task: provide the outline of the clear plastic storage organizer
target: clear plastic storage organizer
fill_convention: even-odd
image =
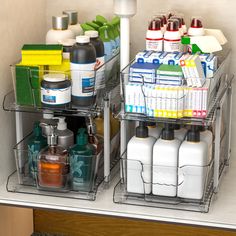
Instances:
[[[67,100],[69,96],[65,92],[71,84],[71,74],[76,72],[79,77],[80,71],[49,70],[48,66],[24,66],[18,64],[11,67],[14,85],[14,90],[9,93],[4,97],[3,106],[4,110],[8,111],[17,112],[16,117],[17,131],[17,135],[18,143],[15,145],[14,150],[16,165],[16,170],[8,177],[7,186],[7,191],[12,192],[53,196],[78,199],[95,200],[98,192],[103,190],[114,174],[117,171],[115,167],[120,158],[119,149],[120,136],[119,135],[119,128],[112,130],[112,123],[110,119],[113,110],[117,110],[120,100],[119,53],[96,70],[84,72],[94,75],[94,79],[87,88],[91,99],[87,99],[86,105],[82,105],[74,104],[72,100],[66,103],[55,104],[59,93],[58,102],[64,96]],[[104,117],[103,126],[104,129],[103,140],[99,153],[91,155],[87,158],[80,155],[73,154],[74,158],[62,159],[54,157],[44,160],[39,160],[39,152],[30,149],[28,144],[32,137],[32,133],[23,138],[23,127],[23,123],[22,112],[37,113],[53,113],[55,117],[60,116],[76,116],[85,117],[90,121],[89,126],[93,123],[95,118],[101,115]],[[54,87],[49,87],[49,95],[45,95],[43,89],[43,80],[48,74],[57,81],[62,82],[62,88],[56,88],[58,94],[54,96],[53,91]],[[48,103],[42,102],[44,94]]]
[[[224,51],[223,57],[219,56],[219,65],[212,78],[207,78],[202,87],[196,88],[188,88],[181,79],[178,85],[163,85],[158,82],[158,78],[154,78],[157,84],[148,84],[145,75],[132,74],[130,68],[133,62],[126,67],[121,73],[123,93],[121,108],[117,115],[118,118],[124,122],[131,121],[140,122],[154,122],[158,124],[158,127],[163,127],[163,123],[171,126],[175,124],[181,125],[188,129],[191,126],[203,126],[211,130],[213,135],[212,150],[212,158],[209,158],[207,162],[195,164],[190,164],[180,165],[180,161],[177,157],[177,163],[158,165],[149,160],[145,161],[135,160],[135,156],[134,152],[127,160],[127,151],[122,149],[121,162],[121,168],[120,179],[114,189],[113,202],[121,204],[126,204],[183,210],[204,212],[208,212],[212,197],[218,192],[220,179],[224,170],[229,166],[230,152],[231,115],[232,93],[232,84],[234,76],[229,74],[230,55],[230,51]],[[194,100],[190,90],[200,94]],[[193,105],[197,105],[199,101],[202,101],[202,105],[193,110]],[[133,83],[133,79],[138,80],[138,83]],[[157,95],[159,88],[162,92]],[[124,131],[124,135],[130,137]],[[128,147],[124,145],[124,149]]]

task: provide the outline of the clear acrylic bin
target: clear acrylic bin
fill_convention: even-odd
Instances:
[[[104,165],[103,150],[97,155],[93,157],[91,163],[86,163],[86,157],[80,157],[77,163],[74,157],[75,163],[69,162],[69,166],[70,171],[67,175],[60,172],[56,173],[60,166],[66,163],[55,162],[51,163],[47,161],[46,165],[54,165],[52,172],[43,171],[39,172],[39,162],[37,159],[37,155],[32,153],[28,148],[27,144],[32,134],[26,136],[26,137],[14,147],[14,151],[16,164],[16,171],[8,177],[7,188],[8,192],[16,192],[23,193],[44,195],[65,197],[66,198],[73,198],[91,200],[95,200],[98,188],[102,183],[104,179]],[[111,156],[111,167],[112,169],[117,162],[117,156]],[[116,155],[119,155],[119,146],[114,146],[113,150]],[[29,159],[35,159],[30,162]],[[33,157],[35,158],[28,158]]]
[[[65,75],[68,80],[70,80],[73,73],[80,77],[81,71],[73,71],[53,70],[48,66],[34,66],[30,67],[19,64],[13,65],[11,67],[14,89],[14,104],[11,104],[10,99],[5,96],[4,106],[4,110],[14,110],[27,111],[47,109],[51,109],[56,112],[64,112],[66,111],[71,114],[81,112],[85,113],[88,112],[92,112],[97,109],[102,109],[104,105],[104,98],[107,97],[109,92],[117,86],[118,86],[120,82],[119,73],[119,53],[112,58],[94,71],[82,71],[85,73],[89,73],[94,76],[94,80],[91,85],[89,89],[92,98],[89,101],[86,106],[75,105],[71,102],[68,104],[62,104],[58,106],[54,105],[47,105],[41,103],[41,82],[45,74],[60,74]],[[10,93],[6,96],[11,96]],[[101,80],[104,83],[100,83]],[[63,92],[63,89],[60,90]]]
[[[120,181],[115,188],[113,199],[115,203],[120,203],[153,207],[160,207],[174,209],[208,212],[210,202],[213,192],[213,160],[206,166],[189,166],[177,167],[169,166],[147,165],[140,162],[141,161],[133,160],[121,159],[122,177]]]

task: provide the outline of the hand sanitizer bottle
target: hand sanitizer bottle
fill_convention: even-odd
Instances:
[[[155,195],[175,197],[177,193],[177,176],[178,156],[180,141],[174,137],[174,131],[169,124],[166,124],[162,132],[161,138],[156,141],[153,148],[153,167],[152,174],[153,172],[152,183],[152,193]]]
[[[52,29],[49,30],[46,35],[46,44],[59,44],[61,40],[67,39],[71,39],[75,38],[75,36],[73,32],[69,29],[68,28],[68,23],[69,19],[67,15],[63,15],[61,16],[53,16],[52,19]]]
[[[127,192],[143,194],[151,194],[151,181],[152,173],[151,175],[152,154],[153,146],[156,140],[155,138],[148,135],[148,129],[142,121],[136,129],[136,136],[132,137],[128,144],[127,149]]]

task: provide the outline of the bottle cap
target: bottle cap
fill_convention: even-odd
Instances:
[[[148,129],[145,125],[144,122],[140,122],[138,127],[136,129],[136,137],[143,138],[147,138],[148,136]]]
[[[174,124],[173,128],[175,129],[173,130],[178,130],[182,127],[178,124]]]
[[[181,18],[176,16],[173,16],[169,19],[173,19],[178,21],[179,23],[179,28],[182,28],[182,19]]]
[[[162,132],[161,138],[164,140],[174,140],[174,130],[172,129],[170,124],[165,124],[165,126]]]
[[[192,17],[191,23],[191,27],[194,28],[203,28],[202,22],[201,19],[194,17],[193,19]]]
[[[146,122],[146,125],[149,127],[156,127],[156,123],[154,122]]]
[[[58,119],[57,129],[60,130],[66,130],[67,128],[67,123],[65,121],[65,117],[61,117],[63,116],[59,117],[55,117],[55,119]]]
[[[74,10],[66,10],[62,12],[64,13],[63,14],[67,15],[69,20],[68,23],[70,25],[76,25],[78,22],[78,12]]]
[[[45,74],[43,77],[44,80],[50,82],[60,82],[65,81],[66,77],[65,74]]]
[[[44,110],[46,111],[43,111],[43,119],[52,119],[54,116],[53,111],[48,110]]]
[[[52,25],[53,29],[58,30],[64,30],[68,29],[68,23],[69,19],[67,15],[62,15],[60,16],[53,16],[52,19]]]
[[[86,31],[85,34],[87,36],[91,38],[97,38],[99,36],[98,31],[92,30],[88,30],[90,31]]]
[[[161,27],[164,27],[164,19],[162,15],[155,15],[155,18],[153,19],[159,19],[161,24]]]
[[[174,31],[172,32],[176,31],[179,31],[179,22],[177,20],[173,19],[169,19],[167,25],[167,31]]]
[[[77,144],[83,146],[81,145],[86,145],[88,142],[88,136],[86,132],[86,129],[84,128],[80,128],[78,131],[76,138],[76,142]]]
[[[151,30],[157,30],[155,31],[160,30],[161,30],[161,20],[158,18],[156,18],[150,22],[149,25],[148,29]]]
[[[82,36],[77,36],[76,39],[77,44],[78,43],[83,43],[81,44],[85,43],[89,43],[90,42],[90,38],[88,36],[84,35]]]
[[[193,126],[192,125],[191,130],[188,131],[187,137],[187,141],[190,142],[200,142],[200,133],[199,129],[195,126]]]
[[[206,130],[206,127],[202,126],[199,126],[199,131],[202,132]]]
[[[76,40],[74,39],[61,39],[63,40],[58,40],[58,43],[66,47],[68,47],[73,46],[76,42]]]

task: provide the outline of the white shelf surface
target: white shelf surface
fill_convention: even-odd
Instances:
[[[213,196],[213,200],[208,213],[204,213],[165,209],[148,207],[144,207],[113,203],[113,190],[119,179],[115,178],[110,185],[109,189],[99,192],[95,201],[89,201],[56,197],[52,197],[36,195],[6,192],[6,182],[0,186],[0,204],[4,204],[24,207],[48,209],[86,213],[122,217],[126,217],[136,219],[140,219],[173,223],[177,223],[203,226],[216,227],[230,229],[236,229],[236,187],[235,183],[236,177],[236,158],[231,157],[230,167],[223,174],[218,194]],[[236,149],[232,152],[236,154]]]

